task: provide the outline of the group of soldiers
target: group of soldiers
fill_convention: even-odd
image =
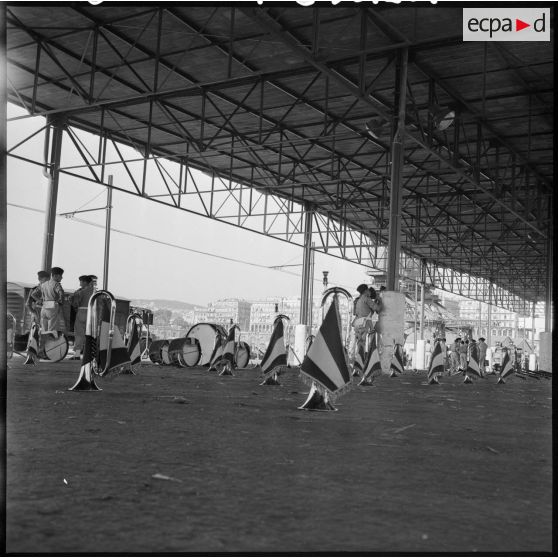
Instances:
[[[39,328],[42,335],[51,335],[58,339],[59,332],[65,329],[63,310],[65,295],[61,282],[65,271],[59,267],[52,267],[50,272],[42,270],[37,273],[39,283],[31,291],[27,300],[27,305],[31,313],[32,320]],[[83,275],[78,278],[80,286],[73,294],[70,301],[72,310],[75,315],[74,330],[75,337],[74,346],[74,359],[79,359],[84,345],[87,314],[89,299],[95,291],[97,278],[95,275]]]
[[[445,337],[437,337],[435,344],[439,342],[445,371],[446,369],[449,376],[465,372],[471,358],[471,354],[476,350],[475,358],[478,358],[478,364],[481,375],[485,374],[488,361],[486,360],[488,347],[483,336],[479,338],[478,342],[474,339],[463,339],[458,337],[447,347]],[[428,339],[425,346],[425,366],[429,369],[432,359],[433,347]]]
[[[477,350],[479,370],[482,376],[486,371],[486,358],[488,346],[483,337],[479,338],[478,342],[474,339],[462,339],[458,337],[451,345],[449,349],[449,375],[466,371],[468,362],[470,361],[472,351],[476,348]]]

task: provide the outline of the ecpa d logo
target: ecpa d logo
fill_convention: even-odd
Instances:
[[[550,8],[463,8],[463,41],[550,41]]]

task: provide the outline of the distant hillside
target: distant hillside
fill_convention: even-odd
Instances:
[[[146,307],[144,308],[170,309],[184,311],[188,311],[200,306],[180,301],[173,300],[159,299],[135,299],[130,302],[130,306]]]

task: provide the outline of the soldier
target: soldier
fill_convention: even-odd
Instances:
[[[27,306],[31,313],[32,318],[32,322],[35,322],[38,326],[40,323],[40,318],[42,303],[41,284],[49,280],[51,275],[47,272],[42,270],[37,273],[39,284],[32,289],[29,294],[27,301]]]
[[[359,351],[359,348],[364,354],[366,351],[366,341],[368,333],[374,330],[373,314],[380,311],[381,306],[379,302],[375,300],[376,296],[376,291],[363,283],[356,288],[360,295],[354,300],[353,307],[353,313],[354,317],[352,324],[354,331],[355,344],[351,352],[354,358],[354,351]]]
[[[457,337],[454,342],[451,346],[450,351],[450,370],[449,374],[452,375],[457,373],[460,366],[459,348],[461,343],[461,338]]]
[[[62,307],[64,300],[64,292],[60,282],[63,276],[64,270],[58,267],[51,268],[51,279],[41,284],[42,301],[41,318],[42,334],[52,334],[56,339],[58,336],[58,322],[62,314]]]
[[[87,318],[88,304],[91,297],[94,292],[91,276],[86,275],[79,276],[80,288],[76,290],[72,297],[71,303],[76,313],[74,328],[74,354],[73,359],[79,359],[84,343]]]

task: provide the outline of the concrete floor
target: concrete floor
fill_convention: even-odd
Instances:
[[[294,370],[280,377],[281,386],[259,386],[258,369],[237,371],[233,377],[220,377],[201,368],[180,369],[143,363],[136,376],[116,375],[96,380],[102,391],[83,393],[66,391],[77,380],[80,362],[68,361],[25,367],[20,356],[9,360],[7,406],[7,553],[297,553],[547,553],[552,551],[552,381],[511,377],[505,385],[497,385],[494,375],[466,386],[460,376],[442,378],[439,386],[427,386],[424,374],[407,373],[397,378],[379,377],[372,388],[355,387],[336,401],[337,412],[297,411],[309,390]]]

